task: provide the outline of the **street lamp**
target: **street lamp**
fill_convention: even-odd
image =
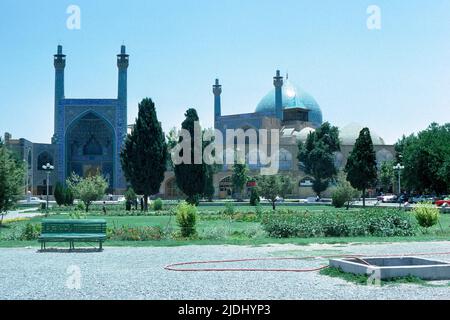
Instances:
[[[54,166],[49,163],[46,163],[48,164],[42,166],[42,169],[47,173],[46,188],[46,207],[48,213],[49,199],[49,187],[50,173],[54,170]]]
[[[404,168],[404,166],[399,163],[397,165],[392,168],[398,172],[398,193],[400,196],[401,190],[401,170],[405,169]]]

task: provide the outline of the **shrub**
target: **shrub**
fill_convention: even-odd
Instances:
[[[153,205],[153,210],[158,211],[164,210],[163,209],[163,202],[160,198],[156,198],[158,199],[154,200]]]
[[[78,210],[74,211],[71,211],[69,215],[70,219],[85,219],[87,218],[86,213],[82,210]]]
[[[223,212],[223,213],[228,216],[232,216],[235,212],[235,209],[233,204],[231,203],[227,203],[225,204],[225,208]]]
[[[125,241],[141,241],[160,240],[164,238],[164,233],[161,227],[157,226],[132,227],[126,226],[117,227],[109,228],[107,232],[108,239],[112,240]]]
[[[20,236],[20,240],[37,240],[41,233],[41,226],[42,225],[38,224],[27,223]]]
[[[83,202],[78,202],[76,206],[75,211],[85,211],[85,207]]]
[[[125,193],[126,207],[126,211],[131,211],[131,206],[136,202],[137,196],[133,189],[133,188],[129,187]]]
[[[353,198],[357,197],[358,195],[358,191],[352,187],[350,183],[346,180],[346,177],[341,174],[339,175],[337,187],[334,190],[332,194],[332,205],[337,208],[341,208],[345,206],[346,205],[348,209]]]
[[[250,205],[253,206],[257,206],[259,204],[260,200],[259,195],[256,188],[252,188],[251,192],[250,201]]]
[[[214,227],[205,228],[205,229],[201,231],[200,236],[201,239],[210,240],[223,240],[230,236],[231,232],[229,227],[221,226],[212,226]]]
[[[424,228],[429,228],[437,224],[439,220],[440,214],[440,213],[439,209],[435,207],[431,204],[418,204],[414,209],[414,214],[417,221],[420,226]]]
[[[394,210],[380,209],[372,209],[359,212],[351,212],[345,211],[329,213],[309,213],[295,214],[283,211],[270,216],[266,216],[262,221],[263,229],[272,237],[280,238],[299,237],[339,237],[374,236],[381,237],[404,236],[413,236],[415,233],[415,227],[407,213]]]
[[[337,188],[333,191],[332,196],[332,205],[336,208],[340,208],[344,207],[344,206],[347,201],[346,195],[338,188]]]
[[[197,208],[193,205],[191,205],[185,202],[178,205],[177,210],[176,219],[177,223],[181,230],[181,235],[184,237],[191,237],[196,235]]]

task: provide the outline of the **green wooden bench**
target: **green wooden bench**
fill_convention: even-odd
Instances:
[[[42,222],[42,230],[38,240],[41,244],[41,250],[46,250],[46,242],[69,242],[70,246],[70,250],[75,249],[74,244],[76,242],[98,242],[100,252],[102,249],[102,244],[106,239],[106,221],[102,219],[91,220],[85,219],[76,220],[56,219],[44,219]]]

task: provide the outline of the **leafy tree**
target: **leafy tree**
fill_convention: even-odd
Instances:
[[[58,206],[61,206],[65,204],[66,200],[65,189],[63,185],[59,182],[57,182],[55,186],[54,195],[55,200]]]
[[[5,213],[13,207],[17,200],[17,196],[21,193],[21,189],[23,186],[25,172],[25,168],[23,162],[17,162],[14,158],[13,153],[6,148],[2,143],[0,146],[0,216],[1,214],[0,224],[1,228]]]
[[[105,178],[98,173],[95,175],[83,178],[74,173],[67,179],[67,184],[73,193],[75,197],[79,198],[84,204],[86,212],[90,211],[89,210],[89,206],[95,201],[101,200],[105,193],[108,187],[108,183]]]
[[[124,147],[121,153],[121,161],[124,174],[127,180],[136,192],[144,195],[144,210],[148,211],[148,197],[157,194],[163,181],[167,163],[167,146],[162,129],[157,117],[154,103],[150,98],[144,98],[139,105],[138,116],[131,134],[127,135]]]
[[[268,176],[262,176],[257,178],[257,189],[259,194],[271,202],[273,210],[275,210],[277,198],[285,193],[289,187],[287,182],[291,180],[286,179],[281,176],[273,175]]]
[[[327,189],[329,185],[337,174],[337,170],[334,164],[334,153],[340,151],[339,131],[337,127],[331,125],[326,121],[322,126],[315,131],[309,134],[305,143],[299,142],[298,147],[299,151],[297,156],[301,166],[305,173],[312,176],[314,179],[312,188],[320,198],[320,194]]]
[[[441,126],[433,122],[426,130],[420,132],[416,135],[405,137],[398,141],[396,145],[397,152],[402,155],[401,159],[404,166],[402,174],[402,179],[403,183],[408,189],[420,192],[433,192],[437,194],[445,194],[450,192],[450,124],[446,124]]]
[[[235,163],[233,166],[233,171],[231,179],[232,179],[233,190],[237,201],[242,201],[243,199],[243,191],[246,184],[248,180],[248,168],[246,164]]]
[[[379,177],[378,179],[380,184],[385,192],[388,192],[393,189],[393,186],[395,182],[395,173],[393,167],[395,166],[394,161],[384,161],[381,165],[379,172]]]
[[[185,115],[185,119],[182,123],[182,129],[186,130],[190,133],[191,141],[190,155],[191,163],[183,163],[175,165],[174,168],[177,185],[182,192],[187,195],[187,202],[194,205],[198,205],[199,199],[204,193],[207,175],[207,167],[205,163],[197,164],[194,163],[194,128],[195,122],[200,121],[196,110],[191,108],[186,111]],[[180,156],[183,156],[184,150],[180,150]],[[180,137],[179,142],[181,142],[182,137]]]
[[[377,175],[376,155],[374,150],[369,128],[363,128],[360,133],[356,141],[353,149],[349,157],[344,171],[347,173],[347,179],[355,189],[362,191],[363,203],[363,207],[365,207],[366,190],[376,183]]]
[[[293,184],[294,184],[292,180],[289,176],[283,175],[279,177],[280,181],[281,184],[279,193],[280,197],[285,198],[290,194],[292,193],[293,189]]]

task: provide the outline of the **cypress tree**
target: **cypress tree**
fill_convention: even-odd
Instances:
[[[121,153],[121,162],[125,177],[137,193],[144,195],[144,210],[148,211],[148,197],[159,193],[161,184],[164,179],[164,173],[166,169],[167,157],[167,148],[165,138],[155,110],[155,105],[151,99],[145,97],[139,105],[138,116],[131,134],[127,135],[124,147]]]
[[[353,149],[349,157],[344,171],[347,173],[347,179],[354,188],[359,190],[362,192],[363,200],[363,207],[365,207],[365,194],[367,189],[375,184],[377,180],[377,174],[376,155],[374,150],[369,128],[363,128],[360,133],[356,141]]]
[[[74,196],[72,190],[69,188],[64,188],[64,205],[68,206],[72,206],[74,202]]]
[[[57,182],[55,188],[54,193],[54,197],[56,202],[58,206],[61,206],[65,204],[65,189],[63,185],[59,182]]]
[[[192,108],[186,111],[185,115],[185,119],[182,123],[182,129],[189,131],[191,139],[191,146],[190,150],[191,156],[191,163],[182,163],[174,166],[174,170],[178,187],[183,193],[187,195],[187,202],[194,205],[198,204],[200,196],[204,194],[207,176],[207,168],[205,163],[199,164],[194,164],[194,123],[200,121],[196,110]],[[182,139],[180,136],[179,143]],[[184,150],[179,153],[181,154]]]

